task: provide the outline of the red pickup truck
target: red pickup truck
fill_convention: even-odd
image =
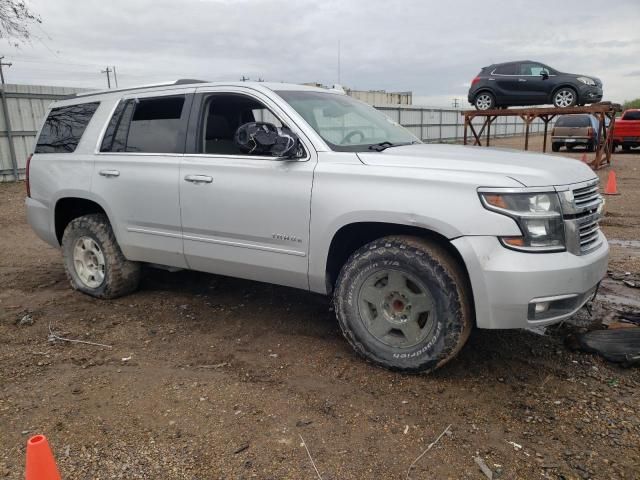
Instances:
[[[640,109],[630,109],[623,112],[621,118],[615,121],[613,136],[614,150],[620,145],[626,153],[635,147],[640,147]]]

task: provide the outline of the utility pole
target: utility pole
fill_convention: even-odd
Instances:
[[[250,78],[248,77],[244,77],[246,76],[242,75],[241,80],[243,82],[250,80]]]
[[[4,56],[0,56],[0,78],[1,82],[0,89],[0,93],[2,106],[2,110],[5,122],[6,133],[8,141],[14,176],[14,181],[18,183],[19,177],[18,171],[17,158],[13,138],[13,134],[8,106],[6,97],[4,73],[2,66],[10,67],[13,63],[4,62]]]
[[[6,57],[2,56],[0,58],[0,77],[2,85],[6,84],[5,83],[4,74],[2,67],[6,66],[7,67],[13,66],[12,65],[12,63],[6,62],[5,62],[2,60]]]
[[[453,108],[457,109],[460,105],[459,99],[458,98],[454,98],[452,102],[452,104]]]
[[[107,77],[108,89],[112,88],[111,87],[110,76],[110,72],[111,74],[112,70],[111,68],[107,66],[106,69],[101,71],[101,73],[106,73]]]
[[[113,72],[115,87],[118,88],[118,84],[116,72],[116,67],[115,65],[111,68],[113,68]]]

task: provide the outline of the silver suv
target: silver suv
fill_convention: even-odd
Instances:
[[[521,328],[550,324],[570,317],[593,296],[607,269],[608,245],[597,224],[603,204],[595,174],[580,161],[529,153],[448,145],[428,145],[375,109],[337,91],[287,84],[175,82],[167,85],[83,94],[53,104],[41,129],[33,156],[29,160],[26,204],[29,223],[44,241],[61,249],[71,287],[98,298],[114,298],[137,290],[143,264],[170,269],[190,269],[284,285],[333,296],[337,319],[346,338],[358,353],[381,366],[408,372],[433,370],[447,362],[462,348],[472,328]]]

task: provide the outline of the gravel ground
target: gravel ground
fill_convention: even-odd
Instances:
[[[406,479],[408,467],[450,424],[450,430],[415,464],[410,479],[484,479],[473,457],[481,457],[499,479],[640,479],[640,374],[638,369],[621,369],[594,356],[565,349],[562,336],[569,326],[544,336],[525,331],[475,331],[458,358],[430,376],[406,376],[376,368],[356,357],[342,339],[327,298],[297,290],[194,272],[172,273],[148,270],[139,293],[113,301],[100,301],[69,290],[59,252],[37,239],[24,220],[24,184],[0,184],[0,478],[23,479],[25,440],[35,432],[48,435],[64,479],[309,479],[317,477],[301,441],[303,437],[323,479]],[[615,241],[640,239],[640,155],[619,154],[612,160],[622,195],[607,198],[606,234]],[[639,248],[612,244],[612,270],[640,273]],[[60,336],[108,344],[113,348],[47,340],[50,326]],[[610,281],[606,287],[633,302],[640,292]],[[612,306],[600,301],[595,306],[596,321]],[[498,143],[519,147],[512,138]],[[590,323],[584,312],[577,320]]]

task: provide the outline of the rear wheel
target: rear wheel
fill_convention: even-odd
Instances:
[[[472,328],[472,315],[466,278],[458,264],[443,247],[416,237],[386,237],[370,243],[356,251],[342,268],[334,294],[334,305],[342,332],[354,349],[365,358],[386,368],[407,372],[424,372],[436,369],[454,357],[466,342]]]
[[[571,88],[567,87],[562,87],[553,94],[553,105],[558,108],[565,108],[577,105],[577,94],[575,90]]]
[[[141,272],[139,263],[130,261],[125,258],[117,242],[107,217],[102,214],[92,214],[79,217],[71,221],[64,231],[62,242],[62,247],[65,270],[71,284],[72,288],[95,297],[109,299],[125,295],[136,290],[139,283]]]
[[[622,145],[622,150],[626,153],[632,152],[631,151],[631,146],[629,145]]]
[[[476,97],[474,101],[474,105],[477,110],[489,110],[495,108],[495,97],[489,92],[480,92]]]

